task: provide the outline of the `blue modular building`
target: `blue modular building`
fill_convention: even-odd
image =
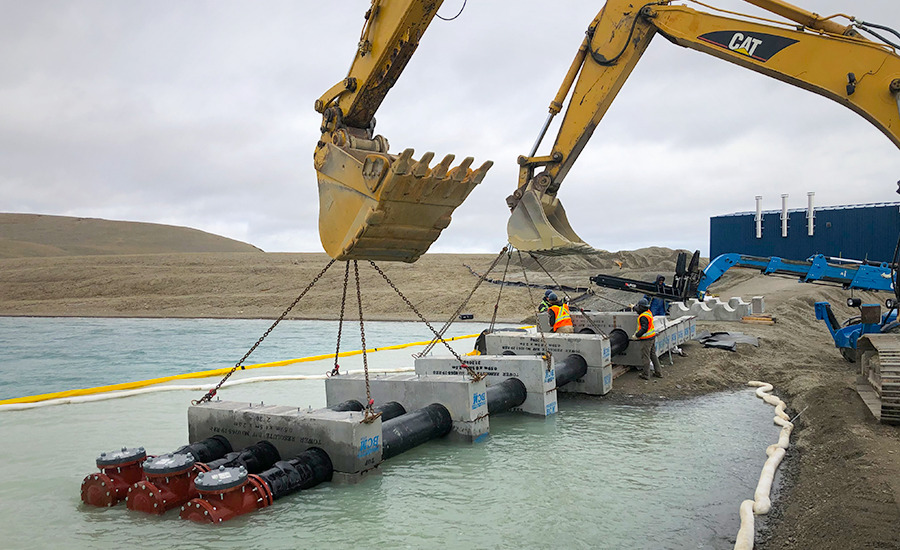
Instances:
[[[892,260],[900,231],[900,202],[820,207],[814,208],[734,213],[710,218],[710,259],[724,253],[737,253],[764,257],[775,256],[787,259],[804,260],[815,254],[852,259],[888,262]]]

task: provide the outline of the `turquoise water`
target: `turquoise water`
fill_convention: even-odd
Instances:
[[[0,399],[155,378],[183,373],[233,367],[273,323],[269,320],[34,318],[0,318],[0,348],[5,352],[4,366],[0,370]],[[335,353],[338,321],[288,321],[280,323],[244,363],[246,365]],[[424,324],[408,322],[365,323],[367,348],[397,345],[415,341],[430,341],[433,334]],[[344,322],[341,341],[341,351],[361,349],[359,323]],[[481,325],[455,323],[446,333],[446,337],[470,334],[483,330]],[[466,351],[470,351],[475,340],[470,340]],[[443,324],[431,324],[438,330]]]
[[[130,512],[122,505],[109,509],[93,509],[80,504],[79,487],[84,476],[95,471],[94,460],[101,451],[140,444],[156,455],[187,443],[186,410],[198,392],[155,393],[124,399],[0,413],[0,548],[103,548],[188,547],[217,549],[246,548],[624,548],[633,549],[730,548],[739,526],[738,507],[742,499],[751,498],[765,458],[765,447],[777,440],[778,428],[772,424],[773,409],[747,390],[682,401],[655,400],[627,405],[620,400],[560,396],[558,415],[546,419],[514,414],[491,417],[491,438],[474,445],[436,440],[383,463],[381,473],[355,485],[326,484],[280,500],[270,507],[216,527],[180,521],[175,510],[160,518]],[[325,405],[323,381],[283,381],[244,385],[222,390],[222,398],[317,407]],[[372,368],[411,366],[413,349],[376,352],[368,357]],[[272,369],[272,374],[320,373],[327,369],[327,360]],[[421,335],[404,333],[397,323],[382,328],[402,341],[422,339]],[[167,321],[146,321],[145,334],[165,334]],[[66,338],[66,323],[48,319],[60,339]],[[297,331],[314,329],[315,322],[295,322]],[[165,349],[168,342],[147,340],[150,349]],[[199,332],[215,335],[215,330],[200,320]],[[103,349],[91,349],[98,362],[105,364]],[[238,372],[236,378],[261,375],[258,370]],[[460,352],[471,349],[471,339],[458,342]]]

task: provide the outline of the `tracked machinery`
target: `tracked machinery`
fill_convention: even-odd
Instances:
[[[516,188],[506,201],[511,213],[507,226],[509,242],[519,250],[545,254],[581,253],[594,250],[572,229],[558,194],[560,186],[654,36],[658,34],[677,45],[693,49],[832,99],[864,117],[900,147],[900,57],[886,34],[900,35],[889,28],[843,15],[824,17],[779,0],[744,0],[787,20],[784,24],[767,19],[745,20],[698,11],[670,1],[644,2],[608,0],[586,30],[586,35],[549,107],[549,114],[529,154],[518,157],[519,173]],[[413,262],[424,253],[450,223],[452,213],[484,178],[492,163],[488,160],[475,170],[470,156],[454,167],[452,154],[432,166],[433,153],[426,153],[416,161],[413,149],[391,154],[387,139],[375,133],[375,113],[406,66],[441,5],[441,0],[372,0],[349,73],[316,101],[315,109],[322,114],[321,136],[314,153],[320,200],[319,225],[322,246],[331,257],[341,260],[376,259]],[[536,154],[552,120],[566,109],[549,154]],[[878,40],[865,39],[861,30]]]

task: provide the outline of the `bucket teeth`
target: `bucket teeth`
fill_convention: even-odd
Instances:
[[[449,154],[433,167],[434,153],[426,151],[418,161],[413,158],[414,149],[406,149],[398,156],[383,154],[383,158],[390,164],[377,186],[366,180],[361,152],[325,142],[315,155],[319,184],[320,207],[319,222],[320,236],[324,248],[331,257],[341,260],[360,259],[374,259],[413,262],[424,253],[450,223],[452,213],[481,181],[493,163],[488,160],[476,170],[471,169],[474,159],[468,156],[457,167],[451,167],[456,155]]]
[[[413,166],[412,171],[413,175],[419,178],[427,176],[429,171],[429,165],[432,160],[434,156],[434,152],[426,152],[418,162]]]

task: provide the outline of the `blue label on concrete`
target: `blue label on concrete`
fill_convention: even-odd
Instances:
[[[610,348],[606,347],[604,347],[603,350],[603,358],[606,359],[610,359],[611,355],[611,351]]]
[[[472,408],[473,410],[483,406],[486,404],[486,392],[482,392],[480,393],[474,393],[473,397],[473,401]]]
[[[546,414],[548,415],[553,414],[557,412],[557,405],[555,402],[546,405]]]
[[[362,437],[360,440],[360,445],[359,449],[358,458],[361,458],[367,456],[376,452],[379,448],[380,443],[379,442],[380,436],[368,437]]]
[[[552,369],[546,370],[545,371],[545,375],[544,382],[546,383],[553,382],[555,379],[555,369],[550,368]]]
[[[607,387],[611,384],[612,379],[612,375],[610,374],[605,374],[603,380],[603,384],[606,388]]]

